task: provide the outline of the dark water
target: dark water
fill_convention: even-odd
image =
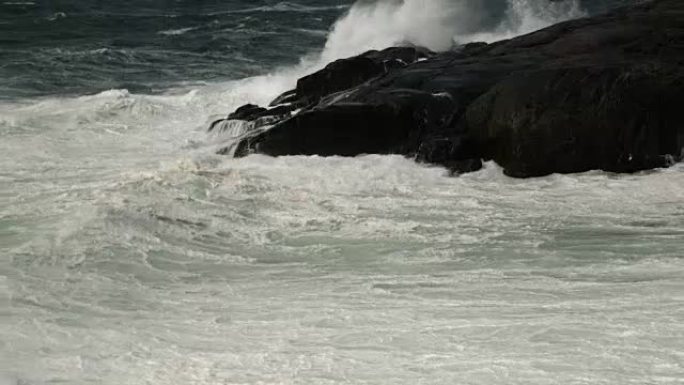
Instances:
[[[122,88],[141,93],[154,92],[182,82],[209,82],[217,80],[236,79],[259,74],[278,66],[294,63],[302,56],[323,45],[329,27],[347,8],[349,0],[302,0],[292,3],[273,0],[190,0],[90,1],[67,0],[63,1],[0,1],[0,98],[54,94],[72,94]]]

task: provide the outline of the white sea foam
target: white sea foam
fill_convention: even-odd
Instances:
[[[475,41],[491,42],[533,31],[563,20],[583,15],[577,0],[553,2],[546,0],[508,0],[503,5],[508,8],[501,15],[489,16],[487,8],[492,5],[482,1],[422,0],[405,0],[401,1],[373,1],[359,2],[352,7],[346,16],[336,23],[326,45],[323,57],[326,61],[360,53],[369,49],[376,49],[402,43],[409,43],[430,48],[437,51],[447,50],[456,43],[460,44]]]
[[[634,176],[613,176],[602,173],[550,177],[523,181],[506,178],[495,164],[460,178],[449,178],[440,168],[428,168],[398,156],[370,156],[355,158],[288,157],[279,159],[257,156],[237,160],[205,154],[162,156],[162,166],[148,167],[144,163],[157,161],[160,150],[151,148],[152,154],[138,153],[139,164],[115,163],[106,155],[95,163],[85,153],[52,156],[62,166],[17,184],[3,186],[3,196],[14,196],[11,210],[3,206],[3,251],[13,262],[0,268],[8,280],[7,327],[0,330],[3,343],[20,353],[3,358],[3,364],[29,383],[171,384],[250,383],[384,383],[541,384],[578,382],[617,384],[632,381],[659,384],[676,383],[681,373],[683,266],[680,253],[684,224],[684,168]],[[101,167],[118,169],[116,173],[91,175]]]
[[[58,12],[49,17],[48,18],[49,21],[55,21],[61,19],[63,19],[67,17],[67,14],[63,12]]]
[[[176,36],[186,34],[186,33],[197,29],[197,27],[185,27],[187,28],[182,28],[176,29],[166,30],[158,32],[158,34],[169,36]]]

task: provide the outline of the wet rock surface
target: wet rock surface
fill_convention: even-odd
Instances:
[[[622,8],[600,16],[569,21],[517,38],[491,44],[475,43],[437,54],[416,47],[396,47],[334,62],[322,70],[299,80],[296,89],[282,95],[268,108],[248,105],[237,110],[229,119],[251,121],[268,116],[273,118],[262,120],[273,127],[242,139],[234,155],[241,156],[258,153],[276,156],[289,155],[354,156],[364,154],[402,154],[423,162],[443,165],[455,173],[474,171],[480,168],[483,160],[495,160],[510,176],[527,177],[601,169],[616,172],[631,172],[668,166],[681,159],[684,146],[684,124],[679,114],[684,102],[684,3],[679,0],[657,0],[648,3]]]

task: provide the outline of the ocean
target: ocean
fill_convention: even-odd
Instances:
[[[343,0],[124,0],[115,2],[74,0],[0,0],[0,385],[91,384],[683,384],[684,375],[684,165],[631,175],[596,172],[521,180],[506,177],[497,165],[489,162],[482,171],[451,178],[444,169],[422,165],[399,156],[246,158],[234,159],[215,153],[233,139],[229,133],[207,133],[208,124],[247,102],[263,104],[294,86],[296,79],[338,58],[406,42],[441,51],[469,41],[493,41],[525,33],[567,19],[605,11],[622,1],[460,0],[347,1]]]

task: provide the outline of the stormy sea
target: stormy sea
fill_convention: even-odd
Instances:
[[[612,384],[684,384],[684,165],[623,176],[600,171],[526,179],[510,179],[493,161],[477,172],[452,178],[444,168],[420,164],[401,156],[234,158],[215,154],[234,139],[229,132],[206,132],[210,123],[245,103],[265,104],[294,85],[298,78],[336,59],[398,44],[414,44],[442,52],[463,43],[511,38],[568,19],[593,15],[628,2],[616,0],[405,0],[401,1],[343,0],[0,0],[0,385],[85,384]]]

